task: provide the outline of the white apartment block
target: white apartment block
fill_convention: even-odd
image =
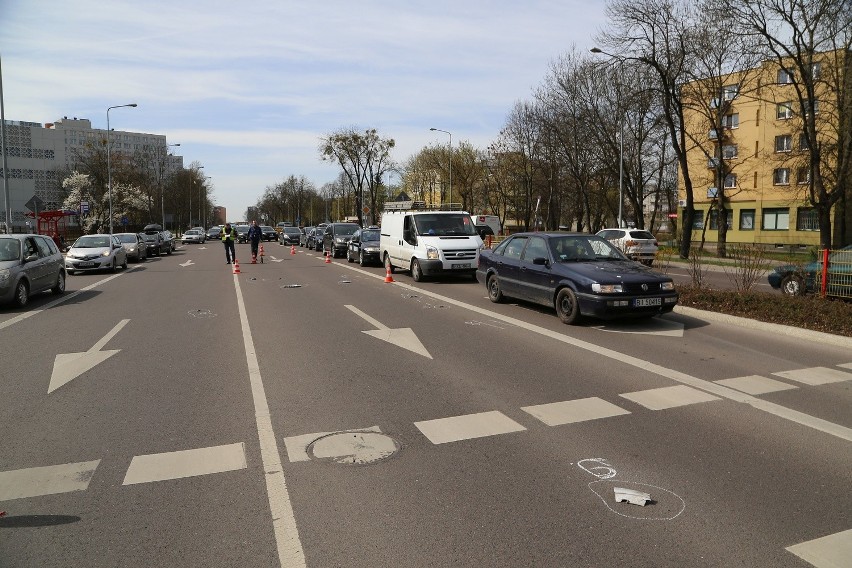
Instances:
[[[33,218],[26,215],[32,211],[26,206],[36,196],[40,211],[58,210],[63,200],[62,178],[74,169],[77,155],[89,144],[103,143],[107,137],[107,129],[92,128],[90,119],[81,119],[64,117],[52,123],[42,123],[6,120],[4,143],[8,168],[7,177],[11,208],[12,232],[25,232],[36,225]],[[137,152],[152,151],[168,156],[167,169],[173,172],[183,168],[183,156],[169,155],[166,135],[113,130],[109,135],[112,155],[123,154],[131,155]],[[0,160],[0,176],[6,174]]]

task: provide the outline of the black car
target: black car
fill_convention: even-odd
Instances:
[[[262,241],[273,241],[278,240],[279,235],[277,231],[273,227],[269,226],[260,226],[262,234]]]
[[[218,226],[214,226],[207,230],[206,235],[206,240],[217,240],[215,241],[221,240],[221,233],[222,227],[217,225]]]
[[[360,229],[359,225],[352,223],[331,223],[325,227],[322,239],[322,251],[329,254],[332,257],[345,254],[349,241],[354,233]]]
[[[159,225],[147,225],[142,234],[146,247],[146,256],[158,256],[162,254],[171,254],[171,245],[164,239]]]
[[[376,228],[359,229],[352,237],[348,244],[347,253],[347,262],[354,262],[356,259],[362,267],[368,263],[377,264],[381,264],[380,247],[380,230]]]
[[[286,245],[290,246],[295,245],[299,245],[302,234],[302,230],[297,227],[282,227],[280,235],[280,242],[282,245]]]
[[[478,282],[486,286],[491,302],[500,302],[506,296],[555,308],[557,314],[564,323],[575,324],[584,316],[606,319],[625,317],[649,317],[670,312],[679,301],[672,279],[628,258],[606,240],[594,235],[562,232],[544,233],[515,233],[493,250],[481,250],[476,275]]]
[[[249,239],[248,240],[249,225],[236,225],[234,227],[238,234],[237,243],[247,243]]]

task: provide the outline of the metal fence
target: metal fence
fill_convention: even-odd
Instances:
[[[815,278],[815,289],[823,296],[827,296],[852,299],[852,248],[847,247],[843,249],[831,251],[827,249],[819,251],[818,269]]]

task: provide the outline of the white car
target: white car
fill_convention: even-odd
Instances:
[[[193,243],[200,244],[204,243],[205,239],[205,233],[198,229],[191,229],[186,231],[183,235],[181,239],[182,244]]]
[[[658,250],[658,244],[656,238],[648,230],[625,228],[610,228],[599,231],[596,235],[609,241],[629,258],[640,262],[648,266],[652,265]]]
[[[71,276],[79,271],[86,271],[109,270],[113,272],[120,266],[126,269],[128,264],[126,250],[117,236],[106,234],[95,234],[80,236],[68,250],[65,257],[66,272]]]

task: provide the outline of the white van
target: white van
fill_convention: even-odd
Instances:
[[[410,270],[413,279],[418,282],[426,276],[451,273],[475,276],[480,252],[484,243],[477,233],[469,213],[461,211],[426,210],[421,203],[414,202],[387,203],[381,219],[380,248],[383,263],[392,273],[395,269]]]

